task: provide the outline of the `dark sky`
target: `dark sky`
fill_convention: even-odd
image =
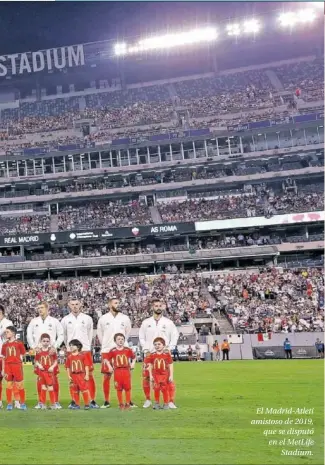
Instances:
[[[131,37],[148,32],[165,31],[167,27],[174,29],[184,25],[193,25],[208,22],[216,22],[230,18],[248,16],[254,14],[264,14],[281,8],[282,3],[228,2],[179,2],[175,3],[151,2],[137,2],[76,2],[72,3],[42,2],[0,2],[0,54],[7,54],[17,52],[32,51],[65,45],[112,39],[118,40],[124,37]]]

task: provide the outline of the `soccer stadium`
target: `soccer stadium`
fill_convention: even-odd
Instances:
[[[11,26],[12,38],[4,26],[0,34],[0,464],[255,464],[324,464],[324,9],[324,3],[173,3],[65,4],[31,4],[29,11],[19,2],[0,7],[0,24]],[[116,23],[109,33],[102,28],[104,14]],[[152,7],[161,8],[160,20]],[[43,34],[48,19],[50,30]]]

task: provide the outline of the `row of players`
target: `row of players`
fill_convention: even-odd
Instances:
[[[89,392],[89,398],[84,396],[85,405],[97,409],[95,380],[93,375],[94,369],[91,351],[91,345],[93,338],[93,322],[91,317],[81,311],[81,302],[75,298],[71,298],[67,304],[71,312],[60,321],[49,315],[49,307],[47,302],[40,302],[38,306],[39,317],[33,318],[27,329],[28,344],[35,350],[37,363],[44,367],[36,366],[38,401],[36,408],[40,409],[44,408],[44,392],[49,391],[51,408],[60,409],[57,360],[54,368],[47,355],[53,356],[64,341],[69,352],[66,365],[70,382],[71,409],[79,409],[79,393]],[[155,397],[154,409],[159,408],[159,397],[161,391],[164,401],[164,408],[175,408],[175,387],[170,349],[176,346],[179,335],[174,323],[163,315],[164,304],[156,298],[152,303],[153,316],[143,321],[139,333],[139,338],[143,351],[146,355],[143,365],[142,376],[142,384],[145,397],[144,409],[151,406],[151,386],[153,386]],[[108,302],[109,311],[101,317],[98,323],[97,335],[101,345],[104,403],[101,408],[110,408],[110,389],[112,373],[116,376],[116,367],[129,371],[133,366],[133,351],[127,348],[127,340],[131,330],[131,322],[128,316],[120,312],[119,300],[115,297],[111,297]],[[22,409],[26,409],[23,379],[22,358],[25,353],[24,345],[16,339],[16,331],[10,320],[3,318],[0,324],[0,338],[6,337],[1,351],[2,363],[0,389],[0,401],[2,406],[2,378],[6,379],[7,410],[13,410],[13,396]],[[121,392],[120,386],[124,386],[127,407],[134,406],[131,400],[131,383],[122,384],[118,381],[122,378],[114,379],[120,405],[122,409]],[[50,385],[46,384],[40,374],[44,372],[49,374],[46,381],[52,380]],[[164,382],[157,381],[157,375],[166,377]],[[152,359],[152,354],[156,354],[159,360]],[[0,311],[4,313],[4,308],[0,305]],[[116,349],[127,352],[116,353]],[[162,354],[163,361],[159,361]],[[80,375],[78,378],[71,375]]]

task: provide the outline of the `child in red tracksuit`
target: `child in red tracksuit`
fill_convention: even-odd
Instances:
[[[68,408],[75,410],[80,409],[79,400],[79,393],[82,393],[84,401],[84,409],[89,411],[90,405],[90,393],[89,389],[90,369],[90,362],[87,354],[81,353],[82,349],[82,344],[79,340],[75,339],[69,342],[70,352],[66,361],[66,367],[69,380],[72,385],[73,397],[75,404]]]
[[[155,401],[153,408],[156,410],[161,408],[160,403],[160,393],[162,393],[164,404],[162,408],[166,410],[169,409],[169,384],[173,382],[173,361],[170,353],[165,353],[165,339],[158,337],[153,340],[155,352],[149,355],[145,360],[149,367],[150,380],[153,386]]]
[[[35,359],[35,367],[34,371],[37,376],[41,384],[40,401],[40,405],[41,409],[46,409],[46,394],[48,391],[51,405],[50,409],[57,409],[56,400],[56,395],[54,390],[54,386],[56,381],[56,377],[58,373],[58,358],[56,353],[52,354],[50,350],[51,346],[51,340],[49,334],[43,333],[40,338],[41,346],[41,350],[36,354]]]
[[[110,373],[114,372],[114,382],[119,404],[120,410],[127,410],[130,408],[131,398],[131,370],[133,370],[135,365],[136,359],[134,352],[129,348],[124,346],[125,342],[125,336],[121,332],[114,335],[114,341],[116,345],[108,354],[106,362]],[[125,393],[125,404],[123,401],[123,390]]]

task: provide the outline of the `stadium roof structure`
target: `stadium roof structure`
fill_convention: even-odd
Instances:
[[[201,70],[207,71],[208,62],[222,60],[226,54],[226,62],[229,67],[229,54],[233,59],[233,68],[237,59],[243,59],[242,54],[247,51],[247,65],[264,63],[250,63],[249,53],[251,48],[256,55],[261,54],[265,63],[265,55],[270,60],[280,60],[310,54],[318,47],[323,47],[323,14],[319,6],[323,2],[313,2],[309,4],[303,3],[301,7],[290,7],[285,11],[276,11],[267,17],[257,16],[198,25],[177,31],[162,31],[140,37],[126,37],[117,42],[113,40],[98,41],[36,52],[51,55],[57,50],[66,55],[68,60],[69,51],[74,47],[82,47],[83,59],[82,66],[53,67],[37,73],[20,73],[11,66],[16,64],[8,58],[15,56],[17,60],[24,55],[30,62],[35,52],[27,52],[13,55],[0,56],[0,77],[2,63],[6,61],[7,74],[0,78],[0,85],[12,85],[25,79],[34,81],[36,79],[56,82],[66,75],[76,81],[81,78],[96,79],[118,77],[121,72],[132,73],[132,65],[150,66],[150,62],[161,61],[160,65],[167,64],[162,58],[168,59],[169,68],[174,68],[173,59],[177,58],[181,67],[182,59],[194,58]],[[244,66],[239,61],[237,66]],[[276,46],[278,41],[281,47]],[[146,76],[151,76],[147,71]],[[56,80],[50,78],[56,76]],[[161,76],[165,78],[172,76]],[[153,80],[158,78],[153,76]]]

